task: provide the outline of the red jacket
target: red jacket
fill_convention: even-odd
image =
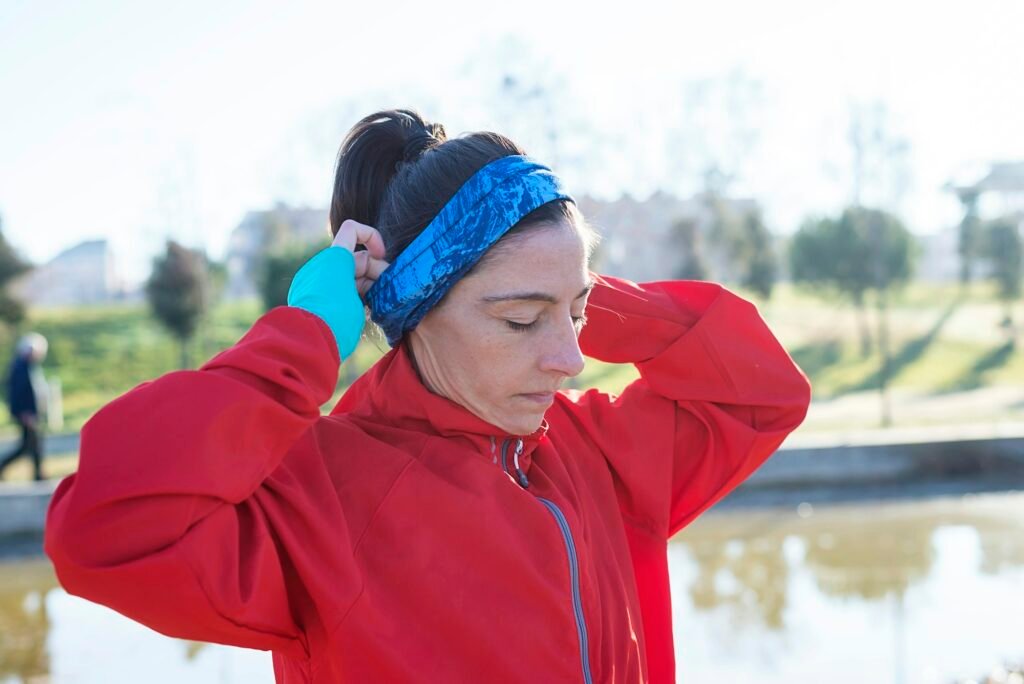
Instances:
[[[272,651],[277,682],[673,682],[674,660],[666,545],[669,538],[746,479],[804,419],[810,397],[810,383],[769,330],[754,305],[715,283],[693,281],[635,282],[597,275],[579,345],[587,357],[636,365],[641,376],[618,397],[595,390],[559,392],[537,432],[520,438],[505,433],[422,385],[403,346],[393,349],[354,383],[328,417],[319,412],[335,388],[340,362],[330,328],[313,314],[287,305],[270,310],[234,345],[195,370],[174,371],[130,390],[98,411],[82,429],[79,471],[59,483],[48,512],[44,546],[66,591],[108,606],[167,635]]]

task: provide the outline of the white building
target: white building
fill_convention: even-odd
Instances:
[[[977,219],[983,221],[1004,217],[1016,218],[1019,231],[1024,232],[1024,161],[1009,162],[994,162],[981,172],[976,169],[965,177],[957,177],[946,184],[945,189],[956,194],[962,202],[965,213],[973,212]],[[959,226],[949,229],[952,253],[956,261],[956,267],[950,280],[958,280],[960,276],[959,243]],[[992,266],[983,259],[975,262],[972,269],[974,278],[985,278],[991,272]]]
[[[577,201],[584,216],[602,235],[599,260],[594,265],[603,273],[640,282],[678,278],[678,268],[686,258],[681,246],[672,239],[672,227],[679,220],[693,220],[701,236],[702,254],[712,280],[729,281],[735,279],[731,263],[712,235],[714,219],[713,210],[701,195],[686,199],[658,190],[644,200],[637,200],[627,193],[612,201],[602,201],[583,195]],[[725,203],[738,213],[756,210],[758,205],[754,200],[723,199]]]
[[[248,212],[231,234],[225,256],[227,275],[224,297],[228,299],[251,297],[257,294],[257,272],[261,256],[282,240],[293,240],[310,243],[330,237],[327,209],[309,208],[295,208],[279,203],[273,209]]]
[[[925,281],[938,283],[947,282],[954,282],[959,279],[960,267],[960,261],[958,253],[959,233],[958,227],[952,225],[933,234],[914,236],[922,248],[916,264],[914,278]],[[984,264],[978,264],[978,271],[983,270]]]
[[[65,250],[46,263],[36,267],[12,281],[10,287],[12,295],[31,306],[70,306],[122,301],[133,296],[127,293],[124,282],[119,276],[115,267],[113,255],[107,240],[98,239],[84,242]]]

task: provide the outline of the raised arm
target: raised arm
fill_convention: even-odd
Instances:
[[[298,658],[309,656],[299,601],[305,569],[297,566],[291,552],[298,550],[331,571],[339,604],[356,597],[360,583],[351,552],[344,515],[318,449],[315,423],[336,386],[340,361],[353,350],[362,328],[362,305],[357,292],[358,267],[351,252],[331,246],[310,260],[295,277],[287,306],[279,306],[262,315],[236,344],[195,370],[175,371],[140,385],[101,408],[82,428],[79,470],[58,484],[48,510],[43,546],[67,592],[104,604],[167,635],[281,652]],[[332,302],[343,302],[343,309],[317,308],[326,288],[333,288]]]
[[[175,371],[138,386],[100,409],[82,428],[79,469],[57,485],[47,516],[44,544],[61,584],[68,592],[108,606],[167,635],[266,649],[293,651],[301,634],[291,615],[278,545],[285,521],[272,518],[262,505],[273,493],[264,489],[264,481],[320,416],[319,406],[332,396],[340,360],[333,343],[311,314],[291,307],[278,307],[263,315],[237,344],[216,356],[198,370]]]
[[[669,538],[751,475],[804,419],[810,400],[810,382],[768,328],[755,306],[717,283],[687,280],[634,283],[629,280],[592,274],[596,281],[587,306],[588,321],[579,338],[582,353],[605,362],[635,364],[640,376],[617,397],[595,390],[574,394],[576,413],[604,455],[615,480],[623,517],[661,539]]]

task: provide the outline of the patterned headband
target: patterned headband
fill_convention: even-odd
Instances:
[[[395,347],[406,331],[415,327],[429,311],[501,236],[537,207],[557,199],[576,201],[564,191],[561,181],[548,167],[525,155],[510,155],[490,162],[468,179],[428,225],[380,276],[367,295],[372,320],[383,328],[390,346]]]

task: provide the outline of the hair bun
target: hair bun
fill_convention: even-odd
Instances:
[[[440,141],[427,131],[420,131],[411,135],[406,141],[402,150],[401,161],[406,163],[414,161],[417,158],[427,149],[437,142]]]

